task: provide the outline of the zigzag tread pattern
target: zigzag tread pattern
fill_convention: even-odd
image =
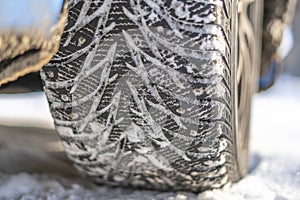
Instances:
[[[52,60],[41,72],[45,90],[57,130],[62,140],[68,155],[80,172],[101,183],[158,189],[168,189],[200,191],[209,188],[218,188],[232,180],[233,162],[232,109],[231,95],[230,37],[231,1],[219,0],[166,0],[69,0],[69,17],[62,39],[59,51]]]

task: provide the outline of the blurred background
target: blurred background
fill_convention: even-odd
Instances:
[[[29,90],[37,91],[41,89],[41,85],[30,85],[18,88],[20,94],[0,94],[0,199],[19,197],[23,195],[45,198],[54,193],[59,199],[75,196],[101,198],[98,196],[108,195],[114,199],[119,199],[120,195],[125,199],[140,199],[144,195],[143,199],[189,199],[242,199],[300,199],[300,3],[298,3],[293,25],[295,44],[292,51],[283,63],[284,69],[276,84],[270,89],[255,96],[253,104],[251,128],[251,149],[249,171],[249,175],[241,181],[230,188],[197,194],[183,193],[161,193],[152,191],[134,192],[124,189],[114,189],[103,187],[95,187],[85,179],[81,178],[73,168],[61,150],[61,146],[53,128],[53,124],[44,92],[21,93]],[[37,74],[31,74],[19,80],[20,85],[24,85],[28,79],[37,79]],[[11,89],[7,86],[0,90],[9,93]]]
[[[298,0],[293,25],[294,35],[295,41],[295,45],[292,52],[289,55],[285,60],[283,63],[285,67],[285,72],[291,75],[300,77],[300,3]]]

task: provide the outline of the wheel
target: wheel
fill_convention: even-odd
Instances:
[[[249,101],[256,86],[257,78],[255,64],[259,64],[259,51],[260,39],[254,39],[259,33],[261,1],[244,1],[238,5],[237,1],[222,0],[216,1],[196,1],[120,0],[116,1],[108,0],[96,1],[70,0],[68,21],[63,34],[59,51],[52,60],[41,72],[45,90],[57,131],[61,137],[65,150],[77,169],[84,175],[91,178],[96,182],[112,185],[138,187],[163,190],[187,190],[196,192],[208,189],[221,187],[226,184],[238,180],[245,175],[247,166],[249,109]],[[250,22],[251,15],[255,17],[254,24]],[[238,27],[238,14],[241,23]]]
[[[236,75],[237,93],[236,97],[238,98],[236,111],[237,113],[236,121],[237,139],[237,160],[239,172],[239,177],[243,177],[247,174],[248,166],[248,160],[250,124],[251,111],[252,95],[258,91],[259,77],[261,62],[262,25],[263,0],[242,0],[240,4],[240,12],[238,15],[239,23],[238,28],[238,62]]]

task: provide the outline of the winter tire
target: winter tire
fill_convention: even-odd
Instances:
[[[41,72],[45,90],[56,127],[69,158],[74,162],[74,166],[84,175],[91,178],[96,182],[112,185],[138,187],[163,190],[187,190],[196,192],[219,187],[238,180],[245,175],[247,171],[250,104],[252,95],[256,90],[260,51],[260,31],[262,2],[257,0],[244,0],[239,2],[234,0],[101,0],[69,0],[68,10],[70,15],[62,37],[59,51],[52,60]]]

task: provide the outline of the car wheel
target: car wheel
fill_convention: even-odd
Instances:
[[[121,0],[117,1],[70,0],[68,22],[62,37],[59,51],[52,60],[41,72],[45,90],[57,131],[61,137],[65,150],[77,169],[84,175],[92,178],[95,182],[112,185],[138,187],[163,190],[186,190],[198,192],[207,189],[218,188],[228,183],[236,181],[245,175],[247,171],[250,105],[252,95],[256,90],[260,51],[261,11],[262,1],[248,0],[238,2],[234,0],[198,1]]]

